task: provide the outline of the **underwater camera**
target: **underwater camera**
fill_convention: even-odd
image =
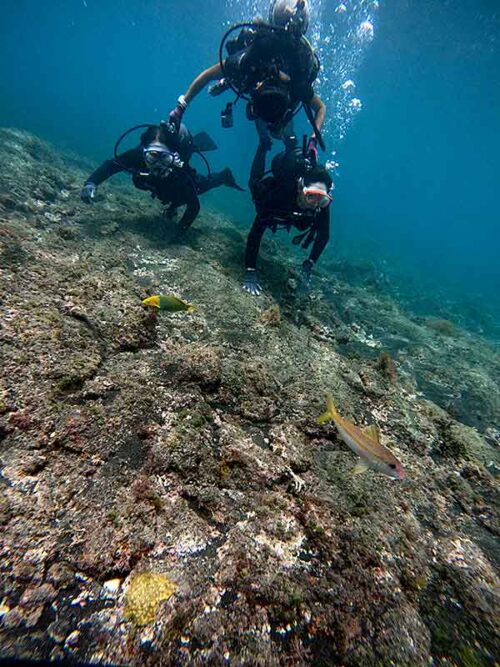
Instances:
[[[228,102],[224,108],[221,113],[221,124],[223,128],[232,128],[234,124],[233,111],[233,103]]]

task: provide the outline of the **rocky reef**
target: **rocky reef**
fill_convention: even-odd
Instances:
[[[317,272],[311,293],[297,290],[297,262],[284,238],[264,244],[262,280],[267,295],[256,299],[241,291],[244,233],[215,211],[204,210],[182,243],[171,243],[157,204],[122,182],[101,187],[101,197],[92,208],[79,202],[79,190],[89,167],[75,156],[64,155],[24,131],[0,130],[0,525],[0,656],[128,665],[399,666],[493,666],[498,645],[498,509],[500,362],[497,350],[486,340],[432,317],[413,317],[376,285],[355,284],[342,273]],[[383,441],[403,463],[407,476],[401,484],[374,472],[352,476],[355,458],[332,427],[315,424],[330,391],[340,411],[359,424],[378,423]],[[198,306],[195,313],[159,313],[141,306],[141,300],[153,293],[175,294]]]

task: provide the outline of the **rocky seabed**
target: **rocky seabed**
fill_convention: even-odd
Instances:
[[[312,292],[303,295],[297,287],[297,262],[284,238],[267,240],[262,253],[263,298],[254,298],[241,291],[244,233],[216,211],[204,210],[182,243],[169,243],[157,203],[122,183],[100,187],[102,197],[92,208],[78,201],[81,185],[90,168],[76,156],[65,155],[26,132],[4,129],[0,134],[0,656],[142,666],[195,665],[397,667],[495,666],[499,643],[498,573],[499,351],[483,338],[432,318],[415,318],[375,285],[347,281],[343,272],[317,272]],[[332,427],[315,424],[330,391],[340,412],[360,425],[378,423],[383,441],[403,463],[407,477],[399,483],[374,472],[352,476],[355,458]],[[156,293],[175,294],[198,306],[195,313],[168,314],[142,307],[142,299]]]

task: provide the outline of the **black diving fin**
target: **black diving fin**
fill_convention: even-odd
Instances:
[[[210,136],[205,132],[203,131],[196,134],[193,138],[193,147],[195,151],[202,152],[207,152],[215,150],[218,148],[217,146]]]

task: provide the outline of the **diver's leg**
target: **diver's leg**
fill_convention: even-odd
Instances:
[[[206,176],[196,175],[195,180],[196,190],[198,194],[202,194],[210,190],[224,185],[240,191],[244,190],[237,183],[231,169],[227,168],[219,172],[211,173],[210,176]]]

